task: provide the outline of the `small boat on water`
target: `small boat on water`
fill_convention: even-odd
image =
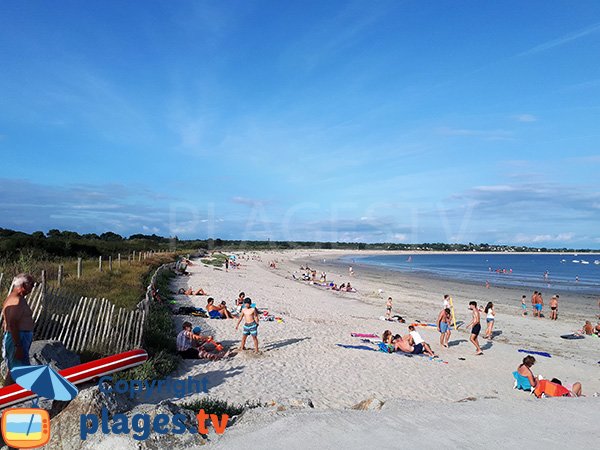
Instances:
[[[595,260],[594,263],[596,265],[600,265],[600,260]]]
[[[565,263],[566,261],[567,260],[563,259],[562,258],[561,263]]]
[[[581,264],[589,264],[589,261],[581,260]]]
[[[576,263],[580,263],[580,261],[578,260],[574,260],[571,262]]]

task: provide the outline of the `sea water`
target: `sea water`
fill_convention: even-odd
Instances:
[[[600,254],[521,254],[499,253],[488,254],[474,253],[472,254],[424,254],[400,255],[396,254],[364,256],[354,255],[345,257],[344,261],[350,264],[364,264],[401,272],[426,275],[450,280],[463,281],[501,286],[527,287],[533,289],[544,289],[549,288],[559,291],[568,291],[586,294],[600,294]]]

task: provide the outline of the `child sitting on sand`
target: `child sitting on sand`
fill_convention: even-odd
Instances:
[[[245,350],[245,345],[247,336],[252,336],[254,343],[255,353],[259,353],[259,348],[257,335],[259,320],[257,311],[250,298],[244,298],[244,304],[245,308],[242,309],[238,322],[236,325],[236,332],[240,324],[244,319],[242,342],[241,340],[240,350]]]

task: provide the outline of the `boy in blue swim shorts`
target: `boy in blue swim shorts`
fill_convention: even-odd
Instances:
[[[246,338],[251,335],[254,342],[254,349],[255,353],[259,352],[258,340],[257,336],[259,320],[258,314],[253,304],[251,299],[247,297],[244,300],[244,306],[241,312],[240,317],[236,326],[236,332],[242,320],[244,320],[242,340],[240,346],[240,350],[245,350]]]

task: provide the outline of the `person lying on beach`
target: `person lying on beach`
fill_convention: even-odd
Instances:
[[[191,295],[209,295],[201,288],[200,288],[196,291],[193,290],[193,288],[188,288],[186,291],[183,287],[178,290],[178,294]]]
[[[404,339],[399,335],[395,335],[393,339],[392,343],[394,346],[394,351],[400,351],[406,353],[412,353],[414,349],[414,347],[410,345],[410,343]]]
[[[532,372],[531,368],[535,363],[536,361],[534,357],[529,355],[524,357],[521,364],[518,366],[517,371],[522,376],[527,378],[532,388],[536,388],[538,381],[538,377],[534,376],[533,372]]]
[[[563,385],[561,381],[562,380],[560,380],[556,378],[552,378],[551,382],[559,385],[564,387],[569,390],[569,393],[574,397],[581,397],[582,395],[582,386],[580,382],[576,382],[572,385],[568,384]]]
[[[450,308],[444,308],[438,316],[437,321],[437,328],[440,333],[440,345],[448,349],[448,344],[451,333],[451,326],[450,328],[451,320],[451,312]]]
[[[226,306],[222,304],[218,306],[214,305],[214,298],[210,297],[207,301],[206,309],[208,312],[210,317],[210,312],[213,311],[218,311],[220,314],[222,318],[228,318],[232,319],[233,317],[229,311],[227,310]]]
[[[252,336],[254,343],[255,353],[259,353],[259,345],[257,335],[259,320],[258,313],[255,307],[252,306],[252,302],[250,298],[246,298],[244,301],[244,306],[236,326],[236,332],[240,324],[244,319],[242,341],[241,339],[240,350],[245,350],[245,344],[248,336]]]
[[[346,292],[356,292],[356,289],[353,288],[350,283],[347,283],[346,288],[345,287]]]
[[[416,331],[414,326],[409,325],[408,330],[409,328],[409,334],[407,337],[409,344],[413,346],[413,354],[417,354],[424,353],[433,358],[435,355],[428,344],[424,340],[420,334],[420,333]]]

